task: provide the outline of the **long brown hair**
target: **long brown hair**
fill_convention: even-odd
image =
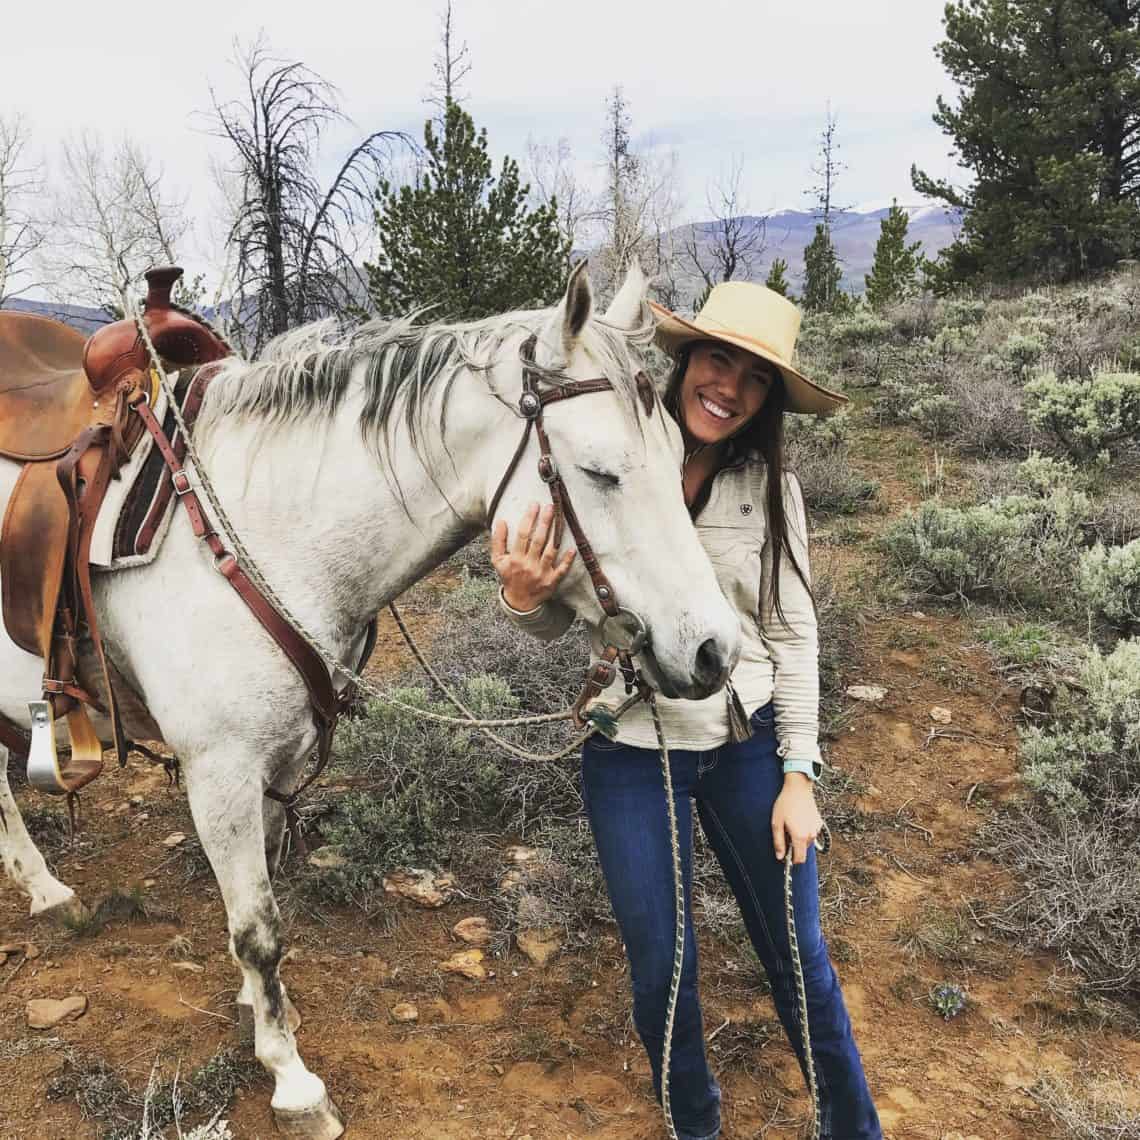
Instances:
[[[750,451],[757,450],[762,457],[769,475],[766,481],[766,514],[772,554],[770,593],[771,606],[786,629],[790,628],[782,609],[779,593],[780,560],[785,554],[816,608],[815,597],[804,571],[798,564],[790,547],[781,478],[771,478],[771,472],[785,473],[784,422],[786,391],[782,374],[773,366],[773,379],[761,410],[737,433],[731,437],[722,467],[746,457]],[[697,341],[683,345],[677,352],[667,381],[664,402],[665,408],[683,429],[680,395],[692,350],[697,344],[710,342]],[[701,488],[689,509],[695,522],[709,500],[714,473]]]

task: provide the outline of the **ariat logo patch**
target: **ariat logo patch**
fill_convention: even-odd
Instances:
[[[751,503],[740,503],[740,510],[741,514],[746,516],[752,514],[753,507]]]

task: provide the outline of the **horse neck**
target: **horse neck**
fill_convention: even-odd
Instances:
[[[212,432],[202,457],[225,507],[249,551],[275,589],[317,624],[344,630],[372,617],[375,612],[476,535],[484,527],[488,463],[506,462],[515,441],[505,439],[516,419],[495,402],[480,379],[461,375],[451,389],[447,410],[447,451],[443,449],[439,429],[442,392],[433,395],[422,422],[429,427],[415,449],[402,416],[394,418],[387,464],[363,437],[359,425],[360,399],[347,398],[330,420],[269,427],[257,419],[229,423]]]

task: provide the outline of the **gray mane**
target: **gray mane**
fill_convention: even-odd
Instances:
[[[212,382],[199,423],[203,436],[225,419],[261,420],[272,428],[327,421],[336,414],[360,374],[364,398],[359,424],[364,440],[385,458],[400,411],[418,453],[428,395],[443,383],[445,409],[450,386],[464,369],[483,374],[504,361],[503,350],[508,341],[539,329],[551,317],[551,310],[520,311],[473,322],[416,324],[418,314],[393,321],[373,320],[345,333],[331,320],[320,321],[283,334],[269,343],[258,362],[228,361]],[[633,415],[637,393],[635,375],[640,365],[636,356],[652,341],[653,323],[646,307],[639,327],[633,331],[617,328],[596,317],[590,320],[581,335],[584,345]],[[555,384],[566,383],[559,366],[541,370],[543,380]]]

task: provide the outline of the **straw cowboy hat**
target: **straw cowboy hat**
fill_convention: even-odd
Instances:
[[[715,285],[700,312],[690,321],[680,317],[654,302],[649,302],[657,320],[657,341],[669,352],[674,353],[687,344],[702,340],[719,340],[743,349],[773,364],[784,378],[787,396],[786,412],[827,415],[848,402],[848,397],[819,386],[800,373],[791,363],[801,320],[801,311],[783,296],[764,286],[750,282],[731,281]]]

